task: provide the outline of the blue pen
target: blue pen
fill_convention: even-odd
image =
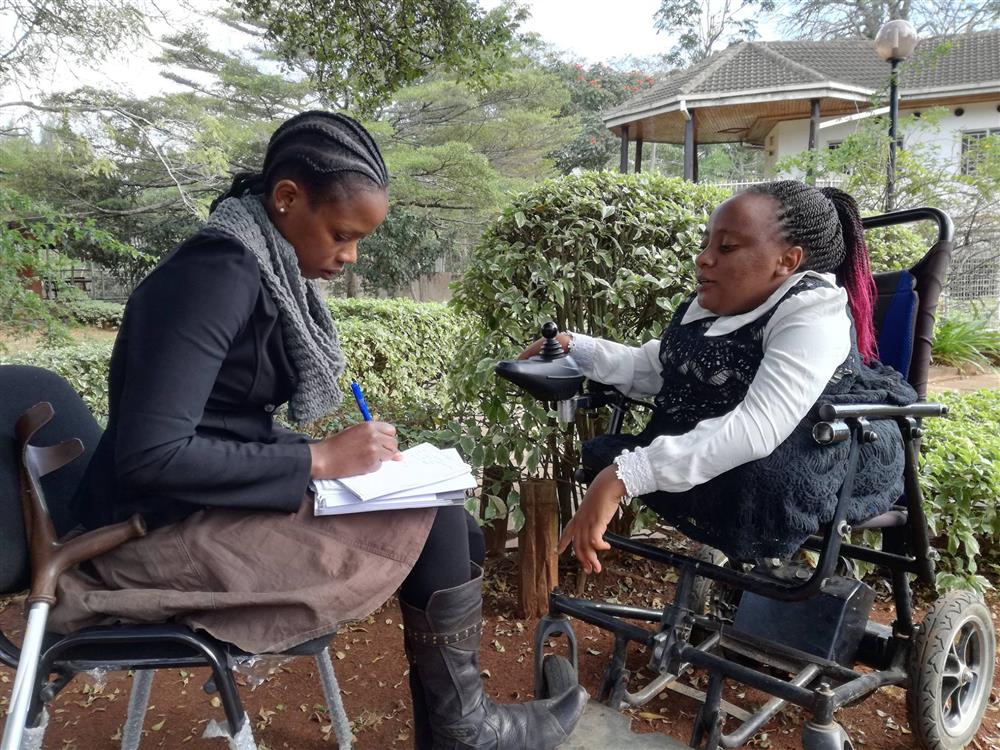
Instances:
[[[357,403],[359,409],[365,421],[372,421],[372,417],[370,413],[366,402],[360,387],[356,381],[352,380],[351,384],[351,388]]]

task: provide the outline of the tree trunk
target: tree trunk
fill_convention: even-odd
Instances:
[[[556,549],[559,508],[555,481],[550,479],[528,479],[521,484],[521,507],[525,520],[519,535],[519,596],[520,616],[525,617],[541,616],[548,611],[548,595],[558,584],[558,562]]]
[[[347,297],[352,298],[360,296],[361,286],[361,278],[350,268],[345,269],[345,293]]]

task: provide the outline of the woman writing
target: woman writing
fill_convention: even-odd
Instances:
[[[588,378],[617,387],[631,397],[655,396],[652,420],[640,435],[604,435],[584,445],[584,464],[599,472],[560,539],[560,550],[571,544],[585,571],[601,571],[598,552],[610,548],[602,537],[623,497],[639,497],[659,515],[691,536],[741,560],[789,556],[832,515],[846,468],[847,444],[820,447],[812,441],[810,413],[817,401],[908,404],[916,395],[896,372],[877,363],[872,318],[874,291],[857,203],[844,192],[830,188],[819,190],[792,180],[759,185],[722,203],[711,215],[696,263],[697,294],[679,307],[661,338],[635,348],[576,334],[558,335]],[[902,438],[894,422],[873,422],[879,441],[863,445],[847,521],[867,519],[889,508],[902,491]],[[538,340],[520,355],[531,356],[541,348]]]
[[[78,517],[95,527],[141,513],[152,532],[94,560],[87,569],[66,575],[50,624],[57,632],[114,620],[157,622],[173,618],[253,653],[279,652],[336,630],[343,622],[368,616],[399,587],[415,714],[416,746],[422,748],[554,748],[570,733],[587,698],[581,687],[553,699],[512,706],[496,706],[482,691],[478,658],[482,616],[482,538],[474,521],[461,507],[313,517],[309,480],[367,473],[399,455],[393,425],[366,421],[315,442],[273,424],[275,406],[288,402],[289,418],[303,424],[324,415],[342,401],[338,380],[345,368],[345,355],[316,280],[334,277],[357,258],[357,243],[380,226],[388,211],[388,173],[376,144],[362,126],[345,115],[309,111],[284,122],[270,138],[261,174],[238,176],[229,192],[216,201],[206,227],[166,257],[130,296],[109,372],[109,422],[76,497]]]

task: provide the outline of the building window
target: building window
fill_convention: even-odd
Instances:
[[[841,147],[843,140],[838,140],[836,141],[829,141],[827,144],[827,149],[830,151],[834,151]]]
[[[995,135],[1000,135],[1000,128],[992,128],[988,129],[984,129],[965,131],[961,132],[961,142],[960,173],[966,175],[974,173],[976,169],[980,156],[978,148],[980,141],[988,136]]]

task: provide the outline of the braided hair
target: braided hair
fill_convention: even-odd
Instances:
[[[877,356],[873,317],[876,291],[870,268],[869,256],[857,203],[849,194],[832,187],[818,189],[798,181],[786,180],[751,186],[746,192],[770,196],[778,205],[777,218],[785,241],[802,247],[805,256],[800,269],[834,273],[847,292],[857,336],[858,350],[867,363]]]
[[[314,110],[294,116],[279,126],[270,137],[261,173],[243,172],[236,174],[228,191],[214,200],[210,207],[213,211],[224,199],[248,194],[268,194],[281,179],[293,179],[304,187],[310,200],[326,200],[353,190],[384,190],[388,183],[388,172],[378,147],[368,131],[357,121],[343,114]]]

